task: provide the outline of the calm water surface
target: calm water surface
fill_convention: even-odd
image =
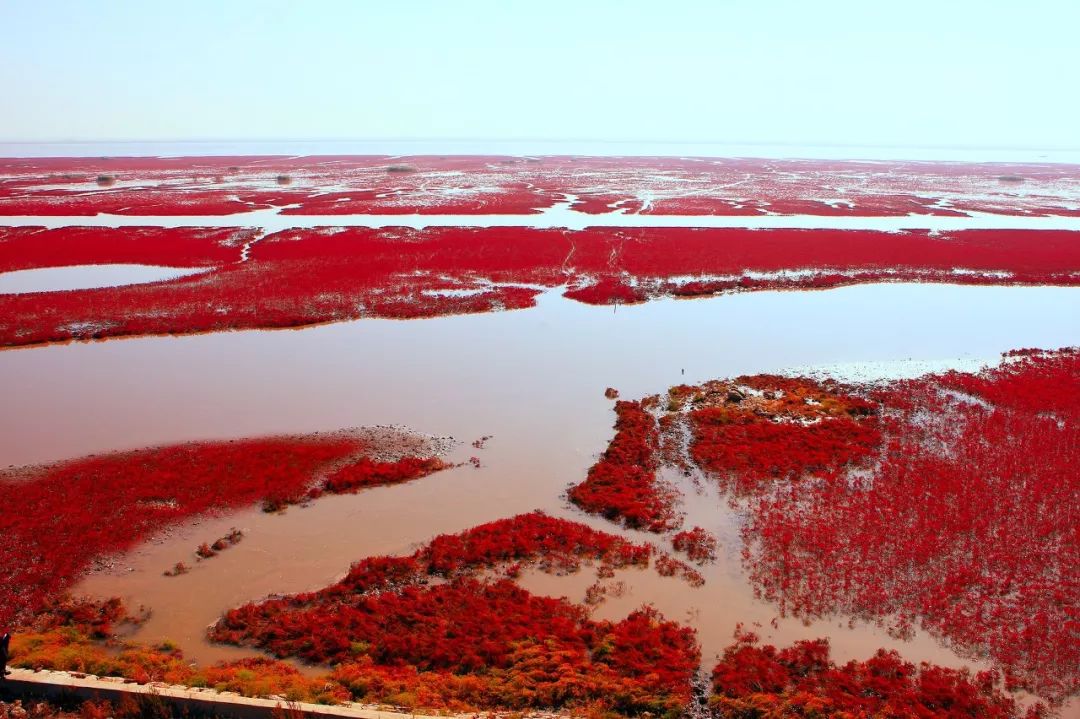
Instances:
[[[248,654],[244,651],[210,645],[202,638],[206,626],[228,607],[272,593],[316,589],[338,579],[352,562],[370,554],[406,552],[432,536],[538,508],[614,532],[614,525],[577,513],[561,496],[569,484],[580,481],[612,435],[613,411],[603,389],[612,385],[627,399],[664,391],[671,385],[747,373],[833,367],[846,376],[910,374],[953,366],[971,369],[1011,348],[1080,345],[1080,293],[1068,288],[877,284],[813,292],[759,292],[696,300],[660,300],[633,307],[590,307],[546,292],[535,309],[414,321],[364,320],[296,330],[228,332],[201,336],[125,339],[0,352],[5,401],[0,406],[0,462],[19,465],[162,443],[391,424],[460,441],[452,458],[481,457],[483,468],[459,467],[409,484],[330,498],[274,516],[252,509],[221,517],[198,518],[120,558],[114,570],[89,576],[77,590],[103,596],[119,595],[154,612],[136,639],[172,639],[199,662]],[[738,516],[708,488],[683,487],[690,518],[721,537],[721,559],[706,570],[702,589],[636,569],[618,573],[628,590],[597,608],[597,616],[618,618],[645,602],[697,628],[706,661],[730,642],[736,623],[752,625],[772,643],[828,635],[838,659],[864,658],[879,646],[897,647],[906,658],[957,666],[969,664],[925,634],[901,643],[873,626],[849,625],[846,617],[808,624],[776,617],[775,607],[755,599],[739,562]],[[245,541],[179,578],[163,578],[162,571],[233,527],[245,529]],[[528,572],[521,582],[533,591],[581,600],[594,575],[589,570],[567,578]],[[493,434],[484,450],[472,449],[471,440]],[[622,531],[638,541],[657,541],[649,535]],[[1075,703],[1066,715],[1080,716]]]

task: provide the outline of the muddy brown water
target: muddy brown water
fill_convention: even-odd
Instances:
[[[663,300],[632,307],[589,307],[546,292],[535,309],[412,321],[364,320],[295,330],[230,332],[178,338],[136,338],[0,352],[5,401],[0,406],[0,460],[5,465],[32,464],[96,452],[183,441],[392,424],[459,442],[448,456],[460,462],[476,454],[483,467],[461,466],[408,484],[329,498],[273,516],[252,508],[225,516],[199,517],[144,544],[78,584],[75,591],[122,598],[153,613],[133,638],[148,641],[172,639],[194,660],[208,662],[252,653],[205,642],[205,627],[229,607],[275,593],[317,589],[338,579],[353,561],[369,555],[407,552],[433,536],[538,508],[642,541],[657,540],[576,512],[561,496],[569,484],[580,480],[611,437],[614,414],[603,389],[613,385],[628,399],[663,391],[673,384],[796,367],[834,368],[851,377],[913,373],[950,366],[971,367],[1016,347],[1080,345],[1080,293],[1068,288],[879,284],[812,292],[760,292],[689,301]],[[615,577],[627,590],[597,607],[596,616],[616,619],[649,601],[668,616],[696,627],[708,667],[741,621],[774,644],[828,635],[837,659],[864,658],[879,647],[895,647],[909,660],[976,667],[925,633],[900,642],[876,627],[838,617],[811,623],[777,617],[776,608],[755,598],[739,561],[739,517],[707,486],[683,488],[689,519],[721,537],[720,560],[703,570],[707,583],[699,589],[649,571],[624,570]],[[520,580],[530,590],[580,601],[595,574],[588,569],[564,578],[529,572]],[[207,561],[194,563],[193,548],[234,528],[244,529],[244,541]],[[170,579],[161,572],[181,560],[193,565],[191,573]],[[469,445],[483,435],[493,435],[482,450]],[[1065,715],[1080,716],[1075,702]]]

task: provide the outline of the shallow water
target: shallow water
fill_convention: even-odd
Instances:
[[[8,294],[78,290],[129,285],[165,281],[207,271],[208,268],[188,268],[133,264],[95,264],[37,268],[0,273],[0,294]]]
[[[458,461],[477,455],[483,468],[460,467],[407,484],[325,499],[275,516],[251,510],[190,523],[119,559],[114,570],[91,576],[76,589],[94,594],[117,595],[152,608],[153,616],[135,638],[175,640],[194,660],[207,661],[248,653],[206,644],[202,632],[224,609],[272,593],[316,589],[339,578],[353,561],[372,554],[404,552],[437,534],[538,508],[615,532],[612,524],[576,512],[560,497],[568,485],[581,480],[612,434],[614,415],[603,389],[612,385],[628,399],[663,391],[672,385],[740,374],[837,365],[846,376],[909,374],[955,366],[969,370],[1011,348],[1080,345],[1080,293],[1068,288],[960,286],[898,283],[855,286],[815,292],[758,292],[694,300],[660,300],[636,306],[594,307],[563,299],[552,289],[532,309],[411,321],[365,320],[292,330],[231,332],[175,338],[161,336],[0,352],[6,400],[0,407],[0,460],[18,466],[96,452],[197,439],[328,430],[360,425],[395,424],[461,441],[451,456]],[[761,635],[774,642],[829,635],[838,659],[865,657],[879,646],[895,646],[908,658],[957,666],[967,663],[927,635],[899,643],[874,626],[847,627],[844,617],[808,625],[786,618],[772,628],[775,608],[755,600],[739,563],[738,518],[706,488],[700,496],[687,487],[689,517],[722,538],[721,560],[704,571],[708,583],[699,589],[635,569],[618,573],[629,591],[600,605],[598,616],[619,617],[646,601],[698,629],[706,661],[730,642],[736,623],[760,623]],[[232,526],[246,530],[243,542],[175,579],[160,574],[180,559],[192,564],[194,546],[225,534]],[[595,578],[588,569],[570,578],[526,574],[525,587],[579,601]],[[483,435],[494,435],[483,450],[468,445]],[[623,532],[641,541],[649,535]]]

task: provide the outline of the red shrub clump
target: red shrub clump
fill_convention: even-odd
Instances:
[[[769,645],[760,646],[754,634],[740,633],[736,643],[726,648],[712,675],[713,696],[709,703],[717,716],[724,717],[867,717],[888,717],[1012,719],[1021,715],[1017,705],[1000,691],[993,673],[972,674],[925,663],[918,666],[902,660],[895,651],[879,650],[871,659],[838,665],[831,661],[828,640],[801,641],[781,650]]]
[[[543,566],[575,571],[582,560],[593,560],[612,567],[645,566],[653,552],[649,545],[631,543],[615,535],[592,529],[582,524],[548,516],[540,511],[482,524],[459,534],[438,536],[415,555],[425,566],[427,572],[445,576],[461,570],[469,570],[504,562],[541,562]]]
[[[328,475],[322,486],[323,491],[337,494],[351,492],[367,487],[374,486],[396,484],[422,477],[447,467],[443,461],[437,458],[426,458],[406,457],[393,462],[382,462],[373,460],[367,457],[362,458],[334,471]]]
[[[195,550],[196,561],[212,558],[222,551],[239,543],[244,535],[242,530],[234,528],[227,535],[218,538],[212,543],[202,542]],[[182,561],[176,563],[171,569],[164,572],[165,576],[176,576],[188,573],[191,569]]]
[[[689,565],[668,555],[661,555],[656,558],[655,564],[656,572],[662,576],[669,577],[677,576],[683,579],[692,587],[699,587],[704,585],[705,581],[703,575]]]
[[[1049,353],[1027,353],[1008,359],[1001,367],[973,375],[953,373],[894,383],[878,388],[886,439],[879,461],[863,476],[843,481],[779,486],[753,504],[746,529],[747,559],[757,589],[785,610],[804,615],[842,613],[885,621],[902,634],[916,624],[949,641],[960,651],[987,656],[1005,671],[1009,686],[1023,686],[1055,702],[1080,690],[1080,616],[1076,600],[1080,593],[1080,369],[1080,352],[1073,349]]]
[[[659,433],[656,419],[639,401],[617,401],[615,407],[617,416],[615,436],[597,463],[589,469],[586,480],[570,489],[568,494],[569,500],[589,513],[602,515],[609,519],[621,519],[627,526],[659,532],[676,527],[681,523],[674,511],[674,491],[660,484],[657,477]]]
[[[278,437],[184,444],[81,458],[47,466],[0,473],[0,533],[5,539],[0,549],[0,626],[25,618],[76,580],[96,557],[128,549],[160,529],[200,513],[242,507],[262,501],[278,506],[303,500],[307,489],[321,472],[346,459],[360,457],[368,448],[361,438],[346,434]],[[409,459],[383,466],[376,462],[367,484],[415,477],[443,466],[436,460]]]
[[[770,375],[741,376],[732,382],[710,382],[698,387],[680,387],[673,390],[668,409],[686,415],[692,434],[689,450],[694,462],[712,475],[742,490],[751,489],[763,481],[773,479],[796,479],[807,474],[830,475],[866,459],[882,442],[875,409],[871,403],[846,392],[837,385],[800,378],[788,378]]]
[[[662,619],[653,609],[643,609],[616,623],[590,620],[586,609],[564,600],[534,596],[507,579],[484,579],[485,572],[500,565],[536,564],[549,571],[575,570],[583,559],[600,560],[606,567],[647,564],[651,549],[581,525],[535,513],[489,523],[456,535],[442,535],[408,557],[372,557],[357,563],[341,582],[316,592],[270,599],[229,611],[209,630],[212,640],[259,647],[282,657],[298,657],[311,662],[338,665],[333,676],[361,700],[386,701],[408,695],[407,706],[516,709],[597,706],[624,713],[675,712],[690,699],[690,681],[701,659],[692,631]]]
[[[690,559],[701,564],[706,564],[716,559],[717,543],[715,536],[700,527],[695,526],[690,530],[683,531],[675,534],[672,540],[673,547],[676,551],[685,552]]]

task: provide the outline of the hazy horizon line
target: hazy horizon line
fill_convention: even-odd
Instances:
[[[558,138],[519,137],[509,138],[466,137],[462,136],[428,137],[407,136],[403,137],[331,137],[319,138],[273,137],[246,138],[230,137],[174,138],[122,138],[10,139],[0,138],[0,145],[39,145],[170,144],[234,143],[239,144],[276,143],[462,143],[513,144],[527,143],[550,144],[582,144],[593,143],[609,145],[647,144],[681,146],[707,145],[730,146],[853,148],[982,150],[1080,152],[1080,146],[955,144],[943,143],[930,144],[916,143],[843,143],[808,140],[718,140],[712,139],[686,140],[640,138],[636,139],[610,139],[590,137]]]

